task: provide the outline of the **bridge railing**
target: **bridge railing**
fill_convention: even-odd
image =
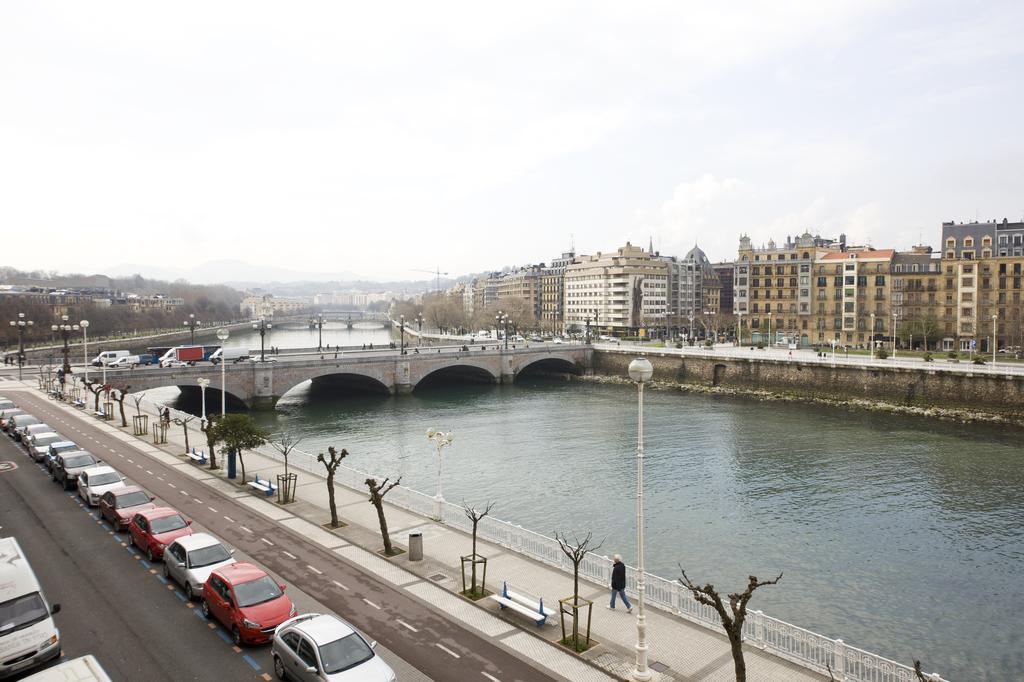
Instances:
[[[744,626],[744,639],[748,645],[825,675],[829,666],[836,679],[851,682],[912,682],[917,678],[911,667],[846,644],[840,639],[831,638],[766,615],[760,611],[751,611]],[[477,525],[479,538],[569,573],[573,568],[555,539],[506,521],[487,516]],[[715,610],[696,601],[688,589],[677,581],[645,572],[646,603],[696,624],[721,632],[721,622]],[[432,496],[401,485],[394,488],[387,498],[389,504],[428,518],[435,518],[438,508],[437,500]],[[599,585],[606,585],[610,582],[612,562],[609,557],[588,553],[580,566],[580,576]],[[336,469],[335,482],[354,491],[366,492],[365,479],[382,477],[342,464]],[[288,466],[322,477],[326,476],[325,468],[312,453],[295,449],[289,455]],[[442,501],[440,508],[440,522],[466,532],[472,529],[461,505]],[[627,565],[627,589],[635,595],[639,572]],[[198,429],[200,421],[191,414],[171,409],[171,418],[188,419]],[[261,448],[260,454],[280,462],[285,458],[273,448]],[[149,403],[149,409],[158,414],[163,407]],[[936,675],[930,678],[934,682],[945,682]]]
[[[744,626],[744,637],[749,645],[823,674],[827,664],[839,679],[854,682],[912,682],[916,677],[911,667],[845,644],[842,640],[829,638],[764,614],[760,611],[753,611]],[[500,519],[486,517],[477,525],[479,538],[569,573],[573,568],[555,539]],[[713,630],[721,631],[720,619],[713,608],[698,603],[687,589],[677,581],[646,573],[646,603]],[[434,518],[438,508],[436,498],[401,485],[393,489],[387,499],[390,504],[426,517]],[[580,576],[604,586],[610,582],[612,562],[608,557],[589,553],[580,566]],[[440,508],[440,522],[466,532],[472,529],[461,505],[442,501]],[[335,481],[348,488],[364,493],[366,477],[380,477],[343,465],[336,470]],[[311,453],[296,451],[290,455],[289,465],[324,476],[324,468]],[[635,568],[627,566],[627,586],[635,594],[638,574]],[[263,452],[279,461],[284,461],[278,452]],[[944,682],[938,676],[931,678],[936,682]]]

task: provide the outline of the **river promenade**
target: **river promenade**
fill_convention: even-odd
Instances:
[[[291,470],[301,472],[296,503],[283,507],[254,496],[251,506],[272,519],[295,519],[284,525],[329,548],[365,569],[416,595],[450,616],[570,679],[601,679],[600,669],[615,677],[629,678],[636,635],[635,618],[620,610],[606,611],[608,558],[591,556],[584,564],[584,596],[594,600],[593,636],[599,644],[584,655],[586,664],[553,643],[561,636],[556,617],[540,628],[517,617],[505,618],[490,599],[474,605],[455,595],[461,583],[459,557],[470,552],[465,519],[457,505],[445,505],[439,523],[427,517],[437,515],[434,498],[400,487],[391,492],[386,509],[393,540],[403,546],[410,531],[423,533],[425,561],[411,563],[405,554],[385,562],[374,553],[380,546],[378,523],[362,483],[367,473],[339,467],[336,490],[339,513],[347,526],[331,534],[319,528],[329,517],[323,469],[310,454],[297,452],[290,457]],[[727,642],[714,623],[713,615],[691,607],[689,596],[672,581],[648,576],[648,624],[649,658],[657,680],[732,680],[732,662]],[[836,679],[886,681],[909,680],[909,668],[755,612],[749,620],[747,664],[752,680],[821,680],[825,662],[848,673]],[[483,541],[477,551],[489,557],[488,588],[498,592],[503,582],[552,604],[571,593],[571,574],[553,549],[550,538],[488,518],[481,526],[481,537],[493,537],[497,542]],[[182,429],[173,428],[161,450],[179,460],[180,468],[215,486],[231,486],[223,473],[193,466],[185,456]],[[261,452],[245,454],[247,474],[271,480],[284,470],[278,454],[266,447]],[[194,429],[189,442],[198,449],[206,440]],[[429,590],[419,594],[424,578],[445,591]],[[628,591],[635,600],[635,575],[631,572]],[[154,417],[159,406],[146,402],[143,407]],[[244,489],[235,489],[238,497],[250,496]]]

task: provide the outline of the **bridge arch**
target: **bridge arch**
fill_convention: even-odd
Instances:
[[[540,357],[524,363],[516,373],[516,377],[540,374],[569,374],[580,375],[584,373],[584,368],[577,362],[571,359],[560,357]]]
[[[311,372],[306,368],[305,372],[290,375],[285,371],[278,371],[275,375],[275,394],[282,397],[308,381],[318,390],[329,389],[353,390],[363,392],[389,394],[393,392],[394,379],[389,372],[371,371],[361,371],[352,367],[343,367],[333,365]]]
[[[411,384],[414,391],[445,383],[476,383],[495,384],[500,381],[500,374],[496,374],[494,369],[485,365],[471,362],[462,362],[445,366],[437,367],[422,373],[420,377]]]

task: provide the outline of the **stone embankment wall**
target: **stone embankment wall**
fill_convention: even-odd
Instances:
[[[921,369],[836,366],[790,360],[679,356],[648,353],[648,357],[654,368],[654,381],[729,393],[800,398],[865,407],[875,404],[902,407],[908,411],[963,420],[990,417],[995,421],[1005,421],[1024,425],[1024,377],[1017,375],[972,375],[935,368]],[[636,351],[602,351],[594,351],[593,366],[596,376],[626,377],[628,364],[637,355]],[[938,414],[934,411],[950,411],[946,414]]]

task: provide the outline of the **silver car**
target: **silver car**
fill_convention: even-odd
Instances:
[[[64,437],[52,431],[50,432],[37,433],[28,437],[26,444],[26,449],[35,462],[40,462],[44,460],[49,450],[49,446],[54,443],[63,442]]]
[[[373,651],[377,642],[369,642],[350,624],[332,615],[311,613],[295,617],[284,622],[276,629],[272,644],[275,673],[279,679],[325,682],[394,682],[396,678],[394,671]]]
[[[163,556],[163,573],[166,578],[174,580],[183,586],[187,597],[191,601],[202,598],[204,585],[212,571],[222,566],[236,562],[233,556],[234,550],[227,550],[218,539],[206,533],[196,533],[176,539],[166,549]]]
[[[13,417],[11,421],[11,425],[8,430],[9,435],[16,441],[20,441],[22,436],[24,429],[31,425],[42,423],[37,417],[29,414],[21,414]]]

